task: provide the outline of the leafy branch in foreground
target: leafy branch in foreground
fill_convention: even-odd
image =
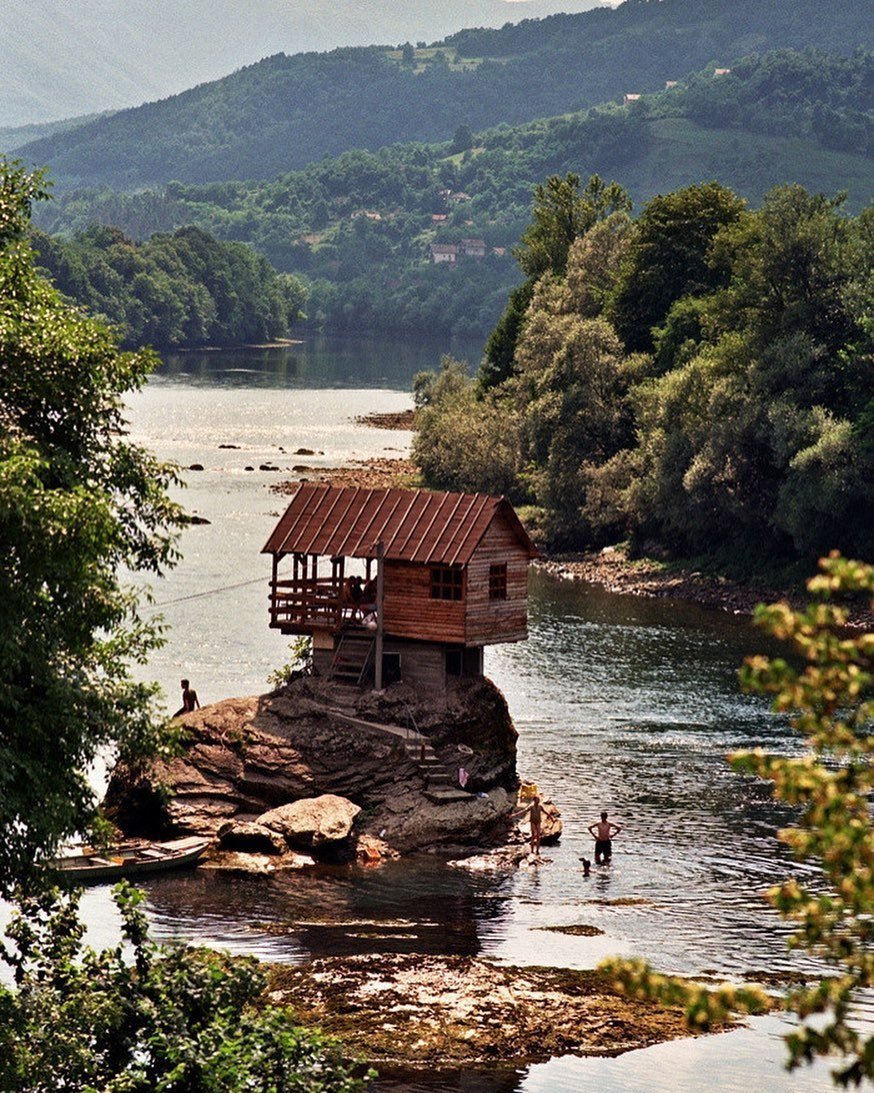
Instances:
[[[78,917],[78,896],[51,894],[25,899],[7,931],[15,950],[0,949],[3,958],[14,970],[16,990],[0,989],[0,1088],[16,1093],[46,1093],[59,1089],[100,1090],[104,1093],[232,1093],[236,1091],[348,1093],[365,1088],[367,1079],[357,1079],[342,1059],[339,1044],[317,1033],[292,1026],[285,1012],[262,1002],[267,978],[256,960],[182,946],[166,947],[151,941],[142,907],[143,893],[123,882],[114,890],[125,940],[132,950],[132,961],[121,945],[98,952],[83,945],[84,927]]]
[[[799,926],[789,943],[792,949],[804,949],[836,970],[813,986],[794,990],[785,997],[785,1008],[801,1017],[801,1025],[787,1036],[789,1070],[822,1055],[842,1058],[832,1077],[842,1087],[874,1079],[874,1035],[853,1026],[850,1013],[861,992],[874,986],[874,835],[869,800],[874,784],[871,759],[874,748],[874,632],[847,632],[848,611],[830,598],[874,594],[874,567],[833,554],[820,562],[821,573],[808,581],[808,591],[822,599],[798,613],[784,603],[758,607],[754,621],[772,636],[790,643],[803,665],[797,668],[785,660],[756,656],[748,658],[740,674],[746,691],[774,695],[774,710],[792,714],[792,725],[804,738],[806,753],[798,758],[777,757],[758,750],[735,753],[730,759],[733,769],[771,780],[776,798],[801,808],[797,825],[780,831],[778,836],[799,859],[819,862],[823,882],[814,892],[791,877],[769,891],[768,898],[782,916]],[[747,991],[713,991],[657,974],[642,961],[610,960],[602,966],[629,993],[686,1007],[690,1024],[703,1029],[724,1018],[726,1011],[757,1012]],[[812,1015],[828,1015],[810,1024]]]
[[[151,352],[119,353],[115,336],[105,325],[73,307],[36,270],[29,238],[31,204],[47,196],[43,176],[0,158],[0,894],[34,881],[39,862],[53,855],[58,842],[84,829],[95,814],[94,794],[85,773],[98,755],[130,757],[152,753],[164,740],[155,706],[157,687],[138,681],[131,666],[144,664],[162,640],[161,624],[142,617],[139,597],[123,574],[160,574],[176,561],[175,537],[182,511],[168,493],[178,480],[176,470],[127,438],[125,399],[144,385],[157,360]]]

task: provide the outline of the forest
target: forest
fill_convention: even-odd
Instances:
[[[441,372],[419,376],[415,394],[422,413],[414,453],[429,486],[503,493],[528,506],[527,520],[550,546],[577,549],[622,541],[681,557],[718,556],[724,566],[748,574],[839,548],[865,558],[874,550],[874,408],[870,380],[874,350],[874,204],[856,216],[846,216],[841,199],[810,194],[798,185],[777,186],[754,211],[730,189],[711,181],[652,198],[632,221],[626,192],[595,177],[584,186],[576,175],[552,176],[537,192],[533,218],[516,253],[526,282],[515,292],[490,339],[478,376],[470,378],[460,363],[446,359]]]
[[[18,152],[27,161],[50,167],[58,187],[107,186],[122,189],[177,180],[192,183],[271,177],[354,147],[375,150],[397,142],[448,140],[461,124],[476,130],[584,109],[608,101],[620,102],[626,93],[651,93],[708,65],[729,66],[754,51],[816,48],[839,54],[874,48],[874,26],[865,5],[855,0],[738,0],[666,0],[660,3],[629,0],[617,7],[523,22],[494,31],[466,31],[428,49],[343,48],[322,54],[274,55],[221,79],[26,145]]]
[[[63,294],[113,326],[123,347],[192,348],[201,346],[261,343],[286,336],[301,316],[306,294],[301,281],[287,274],[277,274],[265,258],[244,244],[220,242],[196,227],[181,228],[172,233],[155,233],[147,242],[136,243],[117,228],[94,226],[66,241],[35,230],[31,237],[40,268]]]
[[[335,328],[429,330],[486,336],[499,317],[507,294],[520,279],[508,254],[529,218],[532,191],[538,180],[553,173],[595,173],[620,179],[636,204],[660,192],[716,177],[755,203],[775,184],[789,177],[818,192],[848,191],[847,210],[859,211],[869,199],[874,157],[871,140],[874,105],[874,57],[864,52],[845,59],[817,52],[778,51],[740,61],[728,75],[715,77],[712,66],[666,90],[623,106],[608,106],[561,117],[476,133],[460,125],[450,142],[397,145],[375,152],[349,151],[270,181],[231,181],[198,186],[174,181],[163,188],[134,194],[89,191],[62,192],[38,214],[40,226],[48,232],[82,232],[93,222],[112,223],[137,240],[193,222],[220,239],[248,242],[278,269],[296,274],[308,281],[310,319]],[[450,267],[428,265],[429,243],[456,242],[463,237],[481,238],[487,246],[487,258]]]

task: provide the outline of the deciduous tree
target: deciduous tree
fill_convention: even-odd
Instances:
[[[31,203],[45,196],[44,179],[14,163],[0,163],[0,893],[29,878],[37,862],[89,821],[95,805],[85,772],[99,753],[133,753],[155,747],[154,688],[136,681],[131,670],[160,641],[160,630],[140,617],[137,596],[125,582],[124,571],[159,573],[174,560],[174,533],[180,510],[167,496],[175,471],[125,438],[124,395],[142,386],[156,361],[150,353],[120,354],[113,333],[66,302],[36,270],[27,240]]]

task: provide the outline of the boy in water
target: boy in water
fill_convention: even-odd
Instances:
[[[542,827],[544,811],[543,799],[539,794],[535,794],[533,798],[521,808],[511,814],[509,818],[513,819],[528,814],[530,829],[530,847],[531,853],[539,862],[542,833]]]
[[[610,863],[612,856],[612,837],[620,832],[620,827],[608,821],[608,814],[605,810],[601,815],[600,821],[590,825],[589,830],[595,840],[595,865]]]
[[[542,824],[543,812],[542,799],[538,793],[532,800],[528,810],[529,814],[530,832],[530,844],[531,852],[535,857],[539,859],[542,833]]]

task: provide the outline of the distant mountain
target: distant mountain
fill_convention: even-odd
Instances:
[[[467,31],[448,39],[442,49],[419,51],[412,57],[378,48],[336,50],[326,54],[276,55],[214,83],[24,146],[18,154],[38,164],[48,164],[59,188],[100,185],[131,189],[175,179],[191,182],[270,177],[352,147],[374,149],[400,141],[448,139],[461,124],[478,129],[576,110],[631,93],[654,92],[688,72],[713,64],[723,67],[752,50],[788,47],[801,50],[818,45],[840,54],[874,46],[874,25],[868,5],[850,0],[716,0],[629,0],[615,9],[605,8],[482,32]]]
[[[52,122],[38,123],[0,128],[0,151],[9,154],[13,153],[19,148],[29,143],[85,125],[98,118],[108,116],[109,111],[104,113],[83,115]]]
[[[521,276],[509,253],[530,219],[532,188],[551,174],[600,174],[624,184],[636,203],[689,184],[718,179],[755,204],[777,183],[799,183],[812,192],[848,192],[847,209],[856,212],[871,202],[874,176],[874,56],[858,54],[846,59],[819,53],[783,51],[740,60],[729,74],[715,75],[712,66],[669,89],[631,102],[475,134],[463,151],[457,143],[395,145],[375,153],[351,150],[272,180],[191,185],[174,182],[161,190],[132,193],[66,193],[36,211],[39,223],[48,231],[77,232],[96,222],[116,225],[137,239],[193,223],[221,238],[248,242],[279,268],[312,279],[309,316],[334,327],[488,333],[505,307],[507,294]],[[484,240],[487,256],[481,261],[460,259],[456,265],[428,264],[430,243],[456,244],[464,238]]]
[[[499,27],[505,23],[562,12],[579,12],[596,6],[599,0],[312,0],[174,0],[4,0],[0,7],[0,127],[15,127],[137,105],[181,91],[282,51],[289,53],[322,50],[349,45],[389,44],[441,38],[465,26]]]

